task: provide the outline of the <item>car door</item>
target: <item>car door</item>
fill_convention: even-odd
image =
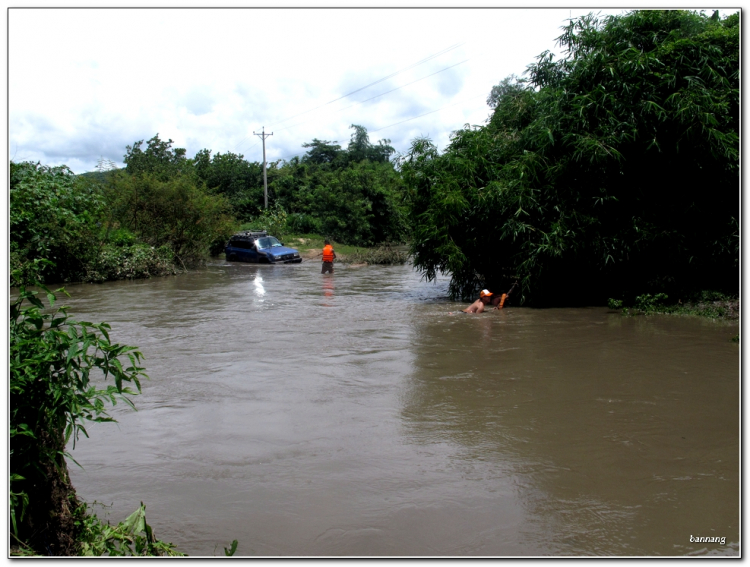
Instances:
[[[258,261],[257,240],[252,241],[247,243],[249,247],[244,251],[247,255],[247,262],[253,262],[257,263]]]

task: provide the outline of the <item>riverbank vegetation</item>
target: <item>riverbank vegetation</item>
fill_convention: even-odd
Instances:
[[[621,311],[623,315],[666,314],[698,316],[711,319],[732,320],[738,320],[740,311],[739,298],[712,291],[703,291],[686,297],[671,301],[668,295],[663,293],[651,294],[644,294],[636,297],[632,306],[626,307],[621,300],[609,299],[608,306],[612,309]]]
[[[480,288],[507,289],[517,278],[521,284],[520,299],[527,305],[603,304],[612,296],[633,307],[638,296],[662,293],[677,299],[708,289],[734,297],[739,292],[739,18],[676,10],[654,10],[601,18],[591,15],[569,21],[558,41],[565,55],[558,60],[545,51],[528,67],[527,78],[507,77],[492,89],[487,100],[493,112],[485,125],[458,128],[442,154],[429,139],[416,139],[407,153],[397,157],[388,139],[372,143],[364,127],[354,124],[348,146],[317,138],[303,145],[304,155],[268,163],[268,208],[264,208],[262,164],[248,161],[240,154],[200,151],[192,158],[157,136],[126,147],[123,170],[103,161],[97,172],[75,176],[68,168],[11,162],[10,213],[11,286],[34,282],[100,281],[177,273],[221,253],[228,237],[241,227],[264,228],[277,236],[316,234],[359,248],[410,241],[415,266],[430,280],[438,273],[451,274],[451,296],[469,298]]]
[[[313,232],[359,248],[387,242],[404,242],[407,236],[406,207],[402,178],[389,158],[394,152],[387,139],[371,144],[366,129],[354,124],[352,137],[346,149],[332,142],[316,140],[302,145],[308,150],[300,157],[268,164],[268,208],[264,208],[262,164],[246,161],[242,155],[201,150],[190,160],[185,150],[155,136],[126,147],[123,170],[102,159],[96,172],[76,175],[65,166],[53,167],[27,162],[11,163],[10,188],[10,258],[12,287],[38,282],[99,282],[109,280],[174,274],[203,263],[208,256],[221,254],[230,235],[241,227],[264,228],[276,236]]]
[[[487,103],[494,109],[487,125],[458,129],[443,154],[427,139],[417,139],[400,163],[410,205],[411,244],[415,265],[431,280],[438,272],[451,274],[450,291],[454,297],[471,297],[477,288],[506,289],[519,277],[523,300],[529,305],[605,304],[611,296],[632,306],[640,295],[663,293],[676,300],[708,288],[736,298],[739,286],[739,14],[726,17],[678,10],[649,10],[602,18],[591,15],[569,21],[558,41],[565,55],[557,60],[547,51],[528,67],[528,78],[508,77],[492,90]]]
[[[570,21],[558,40],[566,55],[557,61],[545,51],[528,68],[528,78],[506,77],[487,97],[492,113],[486,125],[459,128],[442,154],[429,139],[415,139],[408,153],[395,159],[389,139],[371,143],[365,127],[355,125],[346,149],[334,141],[312,139],[301,156],[268,164],[268,208],[264,208],[263,165],[238,154],[201,150],[192,158],[157,136],[125,148],[124,169],[102,160],[97,171],[77,176],[65,166],[10,162],[10,284],[20,289],[10,306],[10,526],[13,554],[70,555],[177,555],[173,546],[156,539],[145,518],[145,505],[114,528],[99,520],[77,497],[68,475],[66,446],[85,434],[87,422],[112,421],[105,408],[139,394],[144,371],[139,350],[110,342],[109,325],[73,321],[44,285],[48,307],[29,286],[38,282],[95,282],[176,274],[221,253],[230,234],[241,228],[265,229],[312,257],[322,250],[324,236],[333,240],[340,261],[367,264],[407,262],[407,253],[398,246],[408,240],[415,265],[430,280],[440,273],[451,274],[450,292],[454,297],[471,298],[479,287],[505,291],[518,279],[521,300],[530,305],[604,305],[632,314],[669,313],[733,319],[739,317],[739,18],[675,10],[650,10],[603,18],[590,15]]]
[[[406,245],[398,243],[385,242],[376,246],[364,247],[342,244],[330,238],[337,256],[335,261],[348,264],[396,264],[403,265],[410,259]],[[298,250],[303,258],[320,260],[320,254],[324,245],[325,237],[317,234],[287,234],[284,243]]]
[[[234,223],[225,200],[204,190],[188,177],[180,175],[168,180],[152,172],[131,175],[126,171],[112,170],[96,177],[75,176],[66,166],[52,167],[26,162],[18,164],[11,162],[10,189],[10,286],[27,285],[36,282],[96,282],[108,280],[174,274],[203,261],[212,242],[225,240],[233,231]]]
[[[66,459],[73,459],[66,450],[69,443],[75,444],[81,433],[87,436],[86,425],[90,422],[112,422],[105,405],[122,402],[134,408],[131,397],[141,392],[140,380],[147,377],[141,365],[142,355],[136,348],[111,342],[107,323],[94,324],[71,319],[65,307],[55,307],[56,295],[40,285],[47,298],[47,308],[37,292],[21,287],[17,298],[10,304],[9,349],[10,373],[10,517],[11,553],[15,555],[177,555],[171,545],[157,540],[146,522],[144,506],[114,529],[103,524],[77,497],[69,477]]]
[[[353,252],[345,255],[341,261],[347,263],[353,264],[382,265],[403,265],[408,261],[409,257],[408,252],[390,244],[385,244],[374,248],[362,249],[357,249]]]

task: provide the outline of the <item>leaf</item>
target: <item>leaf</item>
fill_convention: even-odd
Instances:
[[[126,533],[133,535],[143,532],[146,524],[145,515],[145,507],[141,501],[141,506],[137,509],[122,522],[122,526]]]
[[[237,541],[236,539],[231,542],[231,546],[228,550],[225,546],[224,548],[225,556],[233,556],[237,549],[238,543],[238,539]]]

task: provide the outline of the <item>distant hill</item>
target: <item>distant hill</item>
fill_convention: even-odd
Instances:
[[[85,177],[94,180],[102,182],[106,181],[110,176],[120,170],[116,168],[115,170],[103,171],[94,171],[78,174],[79,177]]]

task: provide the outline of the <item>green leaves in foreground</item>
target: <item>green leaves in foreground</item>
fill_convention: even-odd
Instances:
[[[186,556],[176,550],[173,544],[164,542],[156,539],[152,528],[146,521],[146,506],[141,502],[140,507],[123,521],[114,527],[104,523],[94,514],[87,514],[84,505],[78,511],[80,518],[77,522],[80,528],[80,555],[88,556]]]
[[[224,550],[225,556],[232,556],[235,554],[238,544],[238,540],[234,539],[236,540],[233,540],[229,549],[225,547]]]
[[[52,533],[62,528],[52,525],[67,509],[67,505],[60,496],[60,486],[71,492],[64,457],[73,458],[65,451],[68,441],[75,443],[81,433],[88,436],[85,426],[86,421],[102,422],[113,421],[105,409],[106,404],[116,405],[120,400],[135,409],[128,396],[141,393],[140,377],[147,377],[140,365],[142,353],[134,347],[112,343],[109,336],[110,326],[105,323],[96,324],[70,320],[66,307],[55,308],[56,295],[44,286],[39,286],[46,295],[49,308],[45,307],[37,292],[21,287],[17,298],[10,304],[9,349],[10,377],[10,514],[12,530],[17,540],[26,542],[46,530]]]

